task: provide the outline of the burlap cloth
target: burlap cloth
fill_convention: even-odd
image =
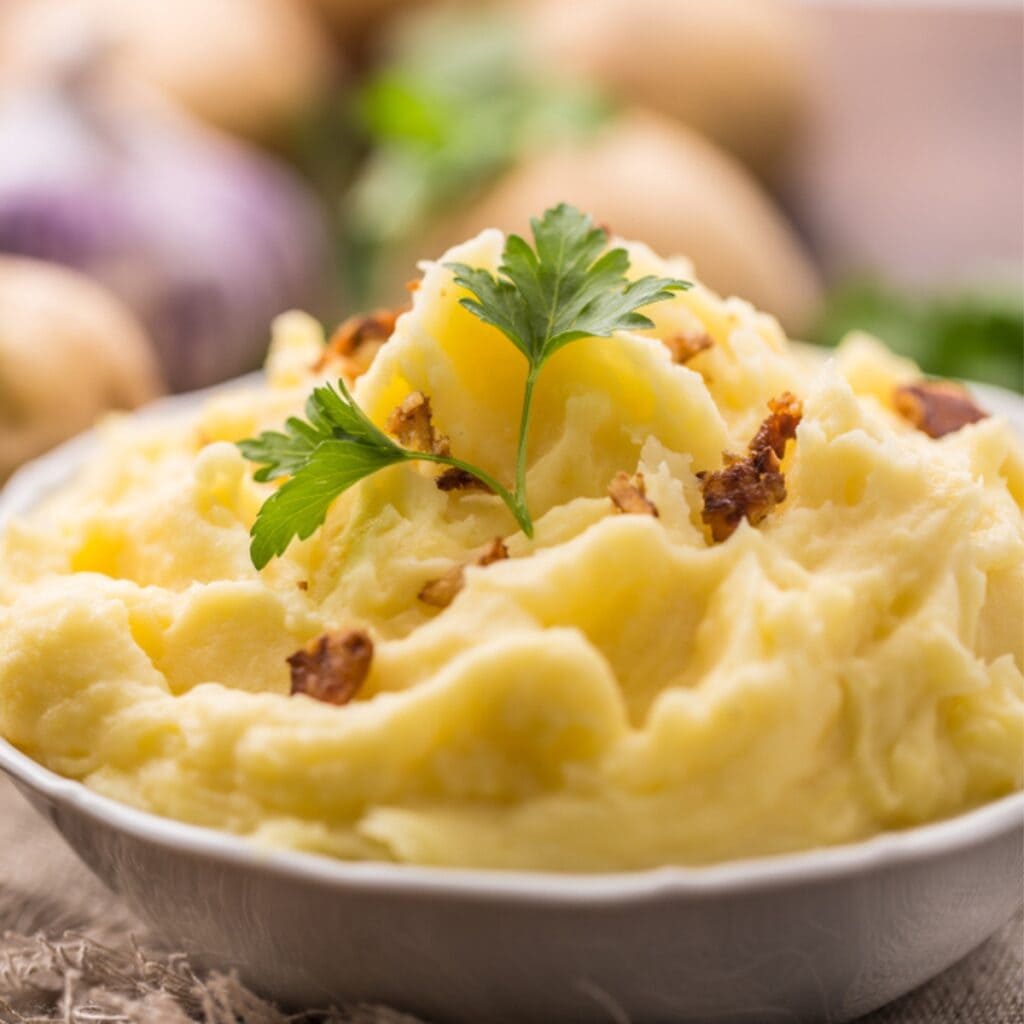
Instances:
[[[251,993],[233,977],[192,971],[186,953],[168,952],[78,862],[55,834],[0,776],[0,1020],[5,1024],[193,1024],[398,1024],[421,1024],[409,1017],[381,1007],[320,1008],[289,1016]],[[1024,1024],[1024,930],[1019,916],[983,947],[933,982],[860,1022],[869,1024]]]

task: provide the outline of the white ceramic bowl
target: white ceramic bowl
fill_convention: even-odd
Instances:
[[[254,988],[296,1006],[358,1000],[383,1001],[437,1021],[506,1024],[573,1022],[745,1022],[849,1021],[909,991],[960,959],[1008,920],[1022,902],[1024,794],[1013,795],[953,819],[843,847],[707,867],[596,875],[474,871],[344,862],[289,852],[267,853],[236,837],[169,821],[128,808],[46,770],[0,740],[0,766],[94,872],[160,933],[207,965],[235,969]],[[47,492],[67,480],[93,441],[85,436],[21,471],[0,497],[0,521],[31,510]],[[1004,391],[977,388],[990,410],[1009,416],[1024,434],[1024,402]],[[161,402],[156,414],[188,408],[196,397]]]

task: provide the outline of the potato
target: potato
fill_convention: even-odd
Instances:
[[[334,29],[340,41],[348,48],[357,48],[366,41],[371,32],[389,18],[405,9],[426,7],[431,0],[307,0],[310,5],[317,8]]]
[[[85,277],[63,268],[32,260],[0,257],[0,480],[25,461],[92,424],[108,408],[133,408],[160,392],[160,383],[149,343],[136,321],[112,296]]]
[[[528,38],[542,66],[592,77],[626,101],[668,114],[704,133],[761,171],[770,169],[780,158],[800,121],[811,92],[809,51],[801,18],[791,6],[778,0],[590,0],[535,0],[527,9]]]
[[[317,99],[329,82],[332,58],[316,15],[294,0],[32,0],[16,2],[0,19],[0,64],[9,75],[33,74],[67,58],[67,46],[109,43],[125,70],[157,87],[203,119],[233,133],[258,138],[273,138],[303,114]]]
[[[661,255],[684,255],[693,261],[702,281],[723,294],[739,294],[760,308],[775,315],[789,332],[798,336],[814,323],[822,297],[818,276],[800,242],[763,190],[734,159],[686,127],[655,114],[634,112],[617,121],[590,143],[568,145],[525,161],[476,201],[453,212],[411,251],[405,252],[392,269],[390,298],[397,297],[400,282],[408,279],[416,260],[433,255],[489,226],[523,232],[530,217],[561,200],[572,202],[622,237],[643,238]]]

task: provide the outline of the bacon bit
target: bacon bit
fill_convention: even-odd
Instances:
[[[309,590],[309,584],[308,580],[301,580],[297,582],[297,587],[300,591],[304,591],[304,592]]]
[[[365,631],[356,629],[325,633],[287,659],[291,672],[291,695],[303,694],[323,702],[340,706],[348,703],[355,697],[369,673],[374,650],[372,640]]]
[[[387,423],[387,429],[404,447],[423,452],[427,452],[439,455],[448,455],[450,450],[448,438],[437,434],[433,425],[430,399],[420,391],[410,393],[391,414]]]
[[[657,518],[659,514],[656,505],[646,497],[645,481],[642,474],[638,472],[632,478],[625,472],[619,471],[608,486],[608,494],[616,508],[622,513],[648,515]]]
[[[779,459],[783,458],[787,441],[795,439],[796,430],[802,418],[802,403],[790,392],[786,391],[777,397],[769,400],[770,415],[764,420],[748,447],[749,451],[756,452],[769,447]]]
[[[346,374],[354,379],[366,372],[382,346],[393,334],[397,319],[407,309],[402,308],[393,310],[379,309],[369,314],[357,315],[346,319],[334,332],[313,369],[318,372],[323,370],[333,361],[340,361]]]
[[[663,344],[667,347],[672,357],[673,362],[680,365],[684,364],[701,352],[713,347],[713,340],[707,332],[703,331],[696,332],[681,332],[662,339]]]
[[[435,480],[436,485],[441,491],[448,492],[459,490],[479,490],[489,493],[493,493],[490,487],[467,471],[457,467],[448,467]]]
[[[443,576],[426,582],[418,593],[418,599],[426,604],[440,608],[448,607],[464,586],[464,567],[460,565],[454,567]]]
[[[702,482],[704,503],[701,519],[710,527],[714,542],[722,542],[732,535],[744,517],[753,525],[760,523],[786,496],[784,476],[779,469],[778,459],[769,447],[744,458],[728,457],[732,460],[722,471],[698,474]]]
[[[445,608],[451,603],[464,586],[465,580],[465,566],[459,565],[454,567],[441,577],[427,582],[418,593],[419,600],[434,607]],[[485,567],[509,557],[507,547],[501,538],[495,538],[474,561],[468,564]]]
[[[398,317],[407,310],[403,309],[378,309],[369,314],[356,315],[345,320],[333,333],[328,343],[328,348],[332,355],[350,356],[356,353],[361,346],[368,342],[388,340],[394,331]]]
[[[421,283],[421,279],[415,278],[406,282],[405,287],[409,293],[414,293],[419,290]]]
[[[916,428],[934,439],[940,438],[967,425],[987,418],[988,414],[975,404],[971,395],[966,389],[952,383],[943,381],[922,381],[912,384],[899,386],[894,389],[893,402],[896,411]]]
[[[437,434],[433,425],[430,398],[418,391],[410,394],[391,414],[387,423],[387,429],[404,447],[441,456],[450,456],[450,442],[446,436]],[[436,477],[435,482],[438,488],[443,491],[478,489],[490,493],[490,488],[467,471],[456,467],[448,467]]]
[[[502,538],[498,537],[493,539],[480,555],[479,555],[473,564],[480,567],[486,567],[499,561],[506,560],[510,557],[507,547]]]
[[[786,392],[769,402],[770,414],[761,425],[748,446],[748,456],[742,457],[726,454],[726,465],[721,471],[697,473],[702,484],[703,498],[702,521],[710,527],[713,540],[719,543],[729,538],[744,518],[755,526],[765,519],[787,496],[784,477],[779,461],[784,454],[787,441],[793,439],[802,415],[802,404],[791,393]]]

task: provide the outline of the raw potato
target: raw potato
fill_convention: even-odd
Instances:
[[[809,47],[800,13],[787,3],[772,0],[539,0],[529,7],[528,35],[542,65],[594,78],[622,99],[672,116],[706,134],[759,170],[769,170],[780,158],[800,122],[812,91]]]
[[[36,261],[0,257],[0,481],[23,462],[92,424],[98,415],[111,408],[134,408],[159,392],[159,382],[147,339],[138,324],[113,297],[84,277],[67,270]]]
[[[620,237],[643,238],[657,251],[689,257],[703,281],[721,294],[740,295],[778,318],[789,333],[800,337],[816,320],[821,298],[820,281],[803,247],[762,189],[736,161],[694,132],[660,116],[637,112],[618,122],[593,143],[569,147],[529,160],[509,174],[480,200],[454,213],[412,252],[404,254],[391,274],[395,294],[418,258],[440,251],[492,224],[504,230],[526,231],[530,216],[562,199],[588,211]]]
[[[358,47],[378,24],[405,9],[426,7],[431,0],[309,0],[310,4],[319,10],[334,28],[340,40],[348,47]]]
[[[68,48],[97,40],[111,43],[124,70],[156,86],[203,119],[233,133],[260,138],[275,137],[308,110],[328,85],[332,58],[316,17],[294,0],[34,0],[18,4],[0,24],[0,63],[11,73],[32,73],[66,57]]]

